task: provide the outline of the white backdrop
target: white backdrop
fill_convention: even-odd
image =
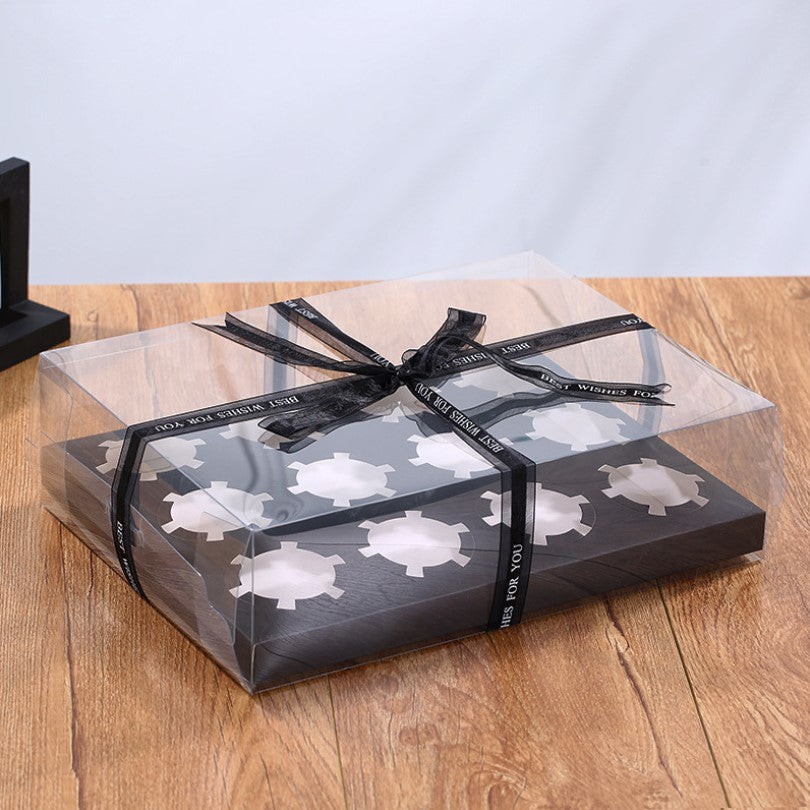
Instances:
[[[192,0],[129,3],[0,1],[0,156],[19,156],[32,161],[32,282],[170,281],[377,277],[427,269],[532,248],[579,275],[810,274],[810,3],[787,0],[691,2],[401,2],[220,2]]]

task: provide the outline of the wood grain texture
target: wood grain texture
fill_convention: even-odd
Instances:
[[[810,766],[810,669],[810,561],[807,551],[810,528],[810,429],[804,404],[810,395],[807,353],[810,346],[810,284],[801,278],[783,281],[776,296],[773,281],[753,278],[732,292],[724,279],[691,280],[690,285],[703,306],[705,337],[691,339],[692,323],[683,306],[672,307],[662,318],[661,327],[725,371],[781,404],[785,443],[784,499],[768,542],[766,563],[730,573],[719,573],[692,580],[682,578],[666,583],[663,590],[677,637],[688,667],[698,703],[732,806],[771,805],[799,806],[807,801]]]
[[[810,382],[805,360],[810,333],[810,282],[802,279],[646,279],[594,281],[594,286],[776,402],[800,403],[783,411],[786,467],[785,495],[763,564],[679,578],[528,621],[516,628],[414,653],[250,698],[39,506],[36,470],[22,462],[35,360],[0,373],[0,669],[2,744],[0,807],[460,807],[797,806],[810,800],[810,631],[808,539],[810,430],[804,416]],[[35,299],[72,312],[74,343],[341,287],[326,282],[38,288]]]
[[[608,598],[524,623],[521,627],[369,666],[364,674],[353,671],[331,676],[347,792],[350,807],[412,807],[417,796],[437,807],[598,807],[661,806],[701,798],[719,806],[724,799],[656,589]]]

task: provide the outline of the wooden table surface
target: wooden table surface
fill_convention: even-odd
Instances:
[[[810,450],[810,371],[810,279],[600,280],[595,286],[733,376],[783,406],[785,489],[763,562],[668,580],[531,620],[519,626],[250,697],[39,506],[37,472],[22,461],[35,359],[0,374],[0,674],[2,737],[0,807],[166,808],[241,807],[465,808],[516,807],[798,806],[810,800],[810,555],[808,549]],[[332,289],[330,283],[41,287],[34,299],[70,311],[76,343]]]

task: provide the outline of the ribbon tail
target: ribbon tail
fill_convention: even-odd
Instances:
[[[446,322],[429,343],[418,350],[409,362],[417,369],[421,368],[427,370],[422,379],[428,379],[446,366],[446,360],[465,345],[474,348],[508,373],[531,384],[569,396],[590,400],[621,401],[653,405],[671,405],[658,396],[671,389],[667,383],[654,384],[611,382],[572,378],[561,375],[542,365],[524,365],[505,358],[491,348],[475,340],[468,323],[467,330],[451,326]],[[476,317],[474,313],[455,311],[462,315]]]
[[[334,350],[358,363],[375,365],[393,369],[394,365],[366,345],[346,333],[304,299],[298,298],[272,304],[271,308],[281,317],[317,339]]]
[[[621,401],[652,405],[668,406],[672,404],[661,399],[660,395],[670,390],[671,386],[667,383],[653,384],[600,381],[567,377],[556,373],[544,366],[527,366],[499,358],[499,365],[516,377],[564,395],[585,399],[601,401]]]
[[[660,395],[670,390],[671,386],[666,383],[655,384],[612,382],[573,378],[561,375],[542,365],[524,365],[503,357],[490,348],[471,339],[466,339],[467,344],[482,352],[501,368],[516,377],[537,386],[569,396],[596,401],[621,401],[652,405],[668,406],[672,404],[661,399]]]
[[[239,319],[230,313],[225,314],[225,325],[197,323],[195,325],[270,357],[277,362],[292,365],[314,367],[336,372],[353,373],[376,372],[379,366],[335,359],[298,345],[279,336],[267,332]]]

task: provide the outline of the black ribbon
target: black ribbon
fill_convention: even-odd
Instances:
[[[284,364],[312,367],[354,376],[345,378],[342,385],[324,392],[322,397],[309,397],[305,406],[281,418],[269,417],[260,423],[263,428],[289,439],[299,438],[330,425],[390,395],[403,385],[435,412],[435,407],[425,402],[425,382],[446,373],[463,348],[469,348],[514,376],[540,387],[570,396],[591,400],[623,401],[662,405],[667,404],[657,396],[669,389],[666,384],[652,385],[595,381],[562,376],[543,366],[525,366],[476,340],[487,318],[482,314],[451,308],[443,325],[421,348],[405,352],[400,365],[396,365],[347,334],[303,299],[293,299],[271,305],[278,314],[344,356],[345,360],[334,359],[252,326],[230,314],[225,314],[225,325],[195,324],[201,327],[267,355]]]
[[[428,384],[464,369],[494,364],[549,393],[589,400],[620,401],[651,405],[669,405],[658,396],[670,388],[667,384],[617,383],[569,378],[540,365],[526,366],[516,360],[542,351],[613,334],[652,328],[634,315],[615,316],[488,345],[477,341],[486,319],[482,314],[451,308],[444,323],[422,347],[405,352],[398,366],[346,333],[302,298],[272,304],[272,308],[282,317],[344,357],[338,360],[266,332],[227,313],[224,325],[195,324],[285,364],[315,368],[342,375],[338,378],[258,397],[127,427],[113,486],[111,516],[116,548],[123,572],[135,591],[146,597],[137,579],[131,548],[130,503],[145,445],[151,440],[251,418],[270,411],[259,426],[293,441],[341,422],[405,386],[423,404],[442,419],[464,441],[490,459],[501,472],[504,503],[511,501],[510,520],[502,522],[501,549],[488,629],[506,628],[520,621],[531,569],[535,483],[535,462],[495,439],[474,417],[452,405]],[[536,395],[520,395],[516,400],[497,403],[494,412],[500,417],[542,402]]]

